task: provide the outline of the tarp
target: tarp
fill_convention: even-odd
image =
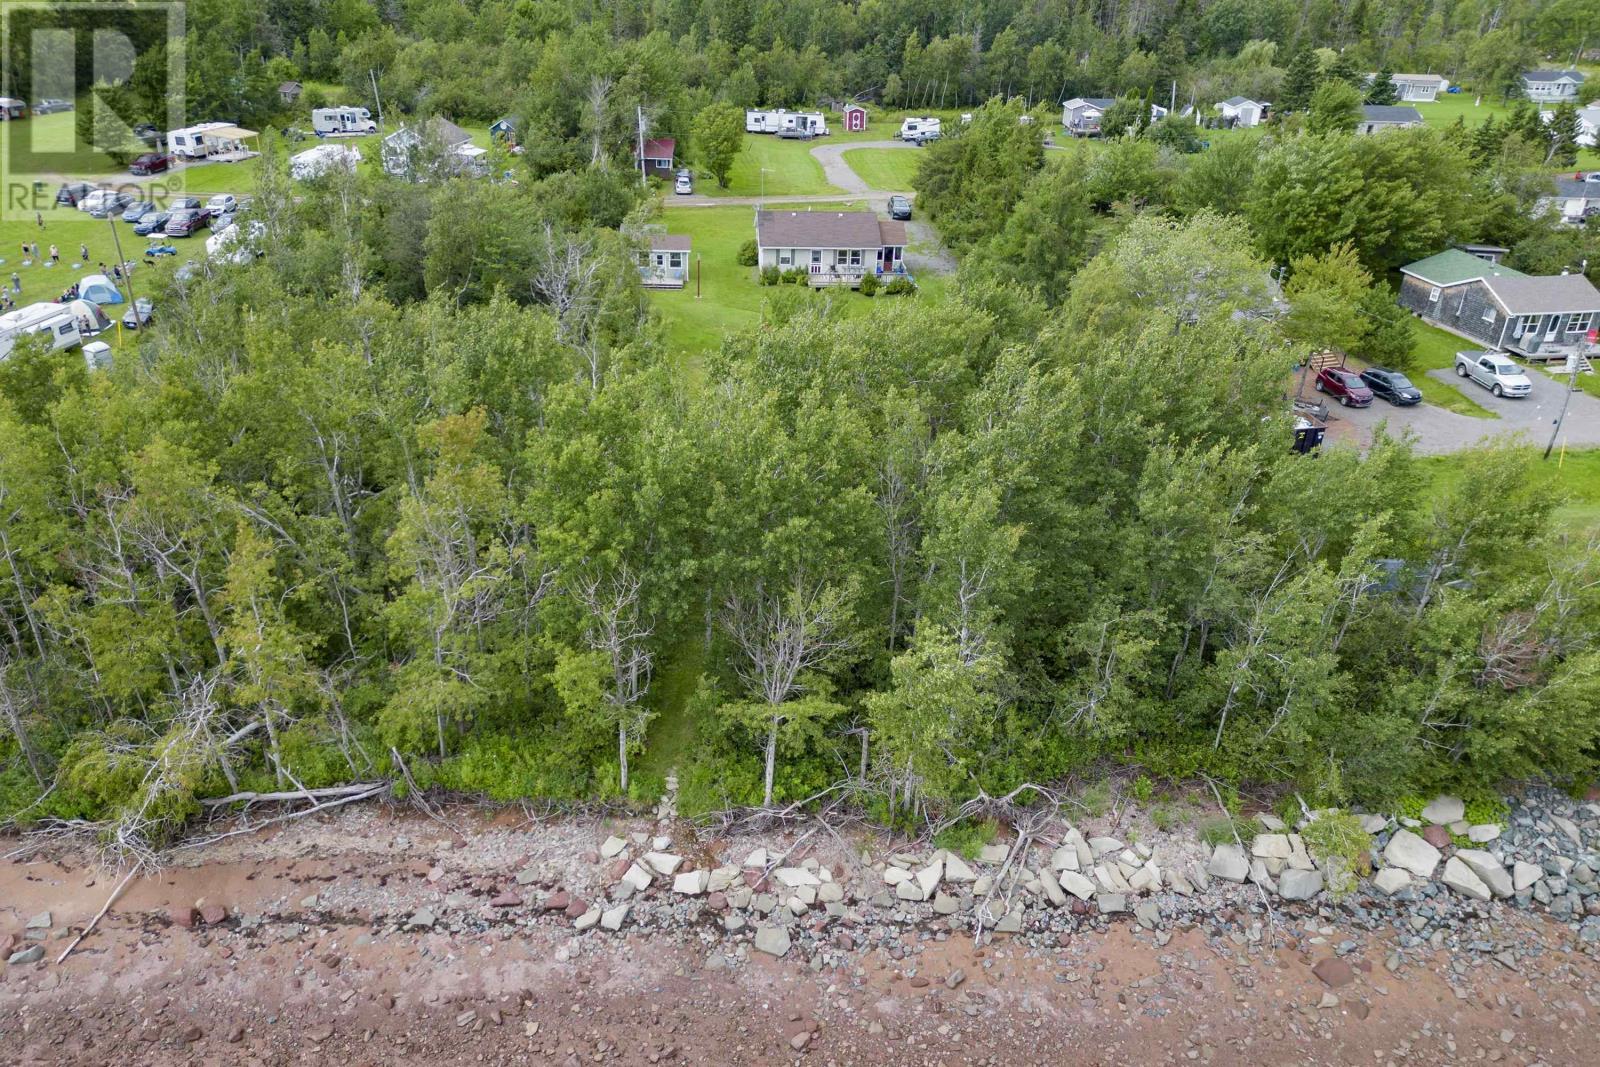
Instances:
[[[124,302],[123,295],[113,281],[105,274],[93,274],[83,277],[78,284],[80,298],[99,305],[120,304]]]
[[[228,126],[204,131],[204,136],[209,139],[235,141],[240,141],[258,136],[258,132],[235,126]]]

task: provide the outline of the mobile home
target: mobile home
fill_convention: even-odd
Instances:
[[[817,136],[829,134],[825,115],[818,112],[791,112],[785,109],[747,109],[745,115],[745,132],[758,133],[775,133],[797,130],[805,131]]]
[[[180,158],[196,159],[205,158],[228,143],[207,135],[216,131],[233,129],[233,124],[222,122],[209,122],[169,131],[168,142],[170,154]]]
[[[52,350],[63,350],[79,345],[83,341],[77,318],[69,307],[53,303],[35,303],[0,316],[0,361],[9,356],[18,338],[33,334],[40,334],[49,337]]]
[[[336,106],[332,107],[312,109],[312,132],[321,135],[373,134],[377,132],[377,126],[366,107]]]

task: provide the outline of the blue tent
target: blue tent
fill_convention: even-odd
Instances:
[[[105,274],[93,274],[83,277],[79,283],[79,297],[103,306],[124,303],[124,297],[115,283]]]

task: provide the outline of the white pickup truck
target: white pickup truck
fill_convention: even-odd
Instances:
[[[1526,397],[1532,392],[1532,383],[1520,366],[1504,355],[1478,351],[1456,352],[1454,367],[1459,376],[1472,379],[1498,397]]]

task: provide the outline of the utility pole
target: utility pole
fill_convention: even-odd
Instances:
[[[1552,435],[1542,458],[1548,460],[1561,432],[1564,419],[1567,412],[1572,394],[1576,389],[1581,353],[1575,350],[1568,358],[1569,370],[1569,382],[1561,410],[1554,423]],[[1600,338],[1600,330],[1592,329],[1587,332],[1585,340],[1588,346],[1592,349]]]
[[[644,146],[645,118],[642,105],[636,105],[636,143],[642,185],[647,184],[647,168],[644,153]]]
[[[120,239],[115,226],[115,212],[110,212],[106,217],[112,233],[117,259],[117,269],[113,274],[114,279],[119,273],[126,294],[129,305],[135,316],[135,321],[139,328],[143,328],[143,324],[139,322],[139,318],[131,282],[131,267],[124,258],[120,245]],[[119,340],[120,338],[120,318],[119,320]]]
[[[374,68],[369,68],[369,75],[374,95],[374,99],[378,114],[378,126],[381,134],[384,128],[383,115],[383,111]]]

